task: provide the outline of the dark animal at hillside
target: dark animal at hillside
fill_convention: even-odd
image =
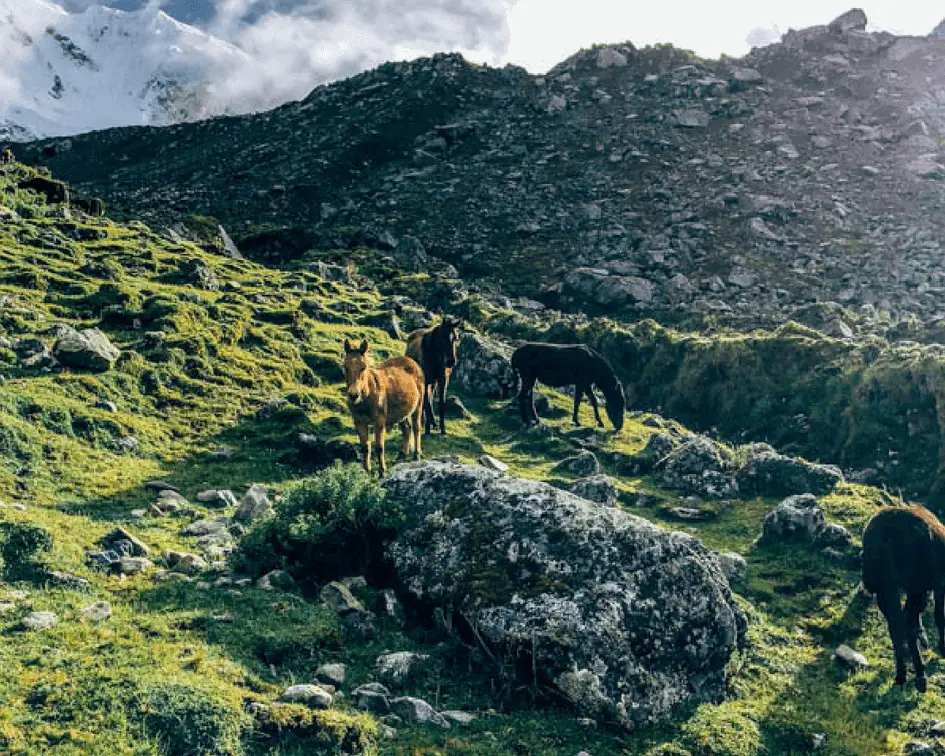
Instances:
[[[358,347],[353,347],[346,338],[344,345],[344,368],[348,406],[359,437],[364,469],[371,473],[371,451],[369,443],[369,427],[375,428],[375,444],[380,478],[386,474],[384,446],[387,425],[398,424],[403,435],[402,458],[412,455],[415,460],[421,458],[421,418],[423,406],[424,377],[420,366],[408,356],[391,358],[376,368],[372,365],[368,342],[364,340]]]
[[[406,353],[420,365],[425,376],[424,399],[424,413],[425,433],[430,434],[434,423],[432,405],[430,396],[435,386],[438,397],[439,430],[441,434],[446,435],[445,414],[445,400],[451,371],[456,364],[459,335],[462,325],[459,320],[446,316],[439,324],[431,328],[415,330],[408,335]]]
[[[534,404],[534,388],[536,381],[552,387],[575,386],[572,420],[575,425],[579,425],[578,412],[582,398],[586,395],[593,409],[598,426],[603,427],[593,387],[597,386],[604,394],[606,401],[605,409],[610,420],[617,431],[622,430],[626,402],[623,388],[611,367],[601,355],[584,345],[562,345],[539,343],[526,343],[513,352],[511,359],[512,366],[521,379],[521,387],[518,399],[523,421],[526,425],[537,424],[539,420]]]
[[[0,164],[5,165],[12,164],[14,161],[14,156],[11,150],[6,147],[0,154]]]
[[[895,685],[904,685],[906,674],[906,653],[911,654],[918,691],[924,692],[927,686],[924,667],[919,647],[919,637],[922,632],[921,615],[926,605],[929,592],[934,592],[934,615],[937,628],[940,655],[945,656],[945,527],[928,509],[916,505],[908,507],[887,507],[875,514],[863,532],[862,579],[865,589],[875,595],[878,606],[886,620],[894,651],[896,668]],[[900,606],[900,590],[906,594],[905,607]]]
[[[52,204],[69,203],[69,193],[67,185],[60,181],[46,178],[42,176],[37,176],[22,181],[18,184],[18,188],[23,189],[30,190],[45,196],[47,202]]]
[[[71,205],[86,213],[88,216],[100,217],[104,216],[106,211],[104,200],[93,197],[91,198],[78,197],[71,199]]]

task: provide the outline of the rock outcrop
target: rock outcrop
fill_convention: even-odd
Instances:
[[[664,718],[680,703],[718,700],[724,692],[724,667],[743,637],[745,620],[713,555],[692,536],[664,531],[640,518],[569,494],[544,484],[508,478],[482,468],[429,461],[397,467],[385,483],[389,496],[406,504],[407,521],[386,551],[401,591],[415,602],[454,607],[458,622],[465,622],[502,658],[524,660],[530,655],[542,683],[552,686],[585,715],[627,727]]]

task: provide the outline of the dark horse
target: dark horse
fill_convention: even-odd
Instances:
[[[600,388],[606,399],[606,413],[617,431],[621,430],[624,422],[625,398],[622,385],[605,359],[589,347],[582,345],[562,345],[539,343],[527,343],[515,350],[511,358],[512,366],[522,380],[519,401],[523,421],[526,425],[537,424],[539,420],[534,404],[533,392],[536,381],[552,387],[575,386],[574,403],[572,421],[579,425],[578,413],[582,397],[586,395],[593,409],[598,426],[603,427],[593,386]]]
[[[430,394],[434,386],[437,390],[438,400],[439,429],[441,434],[446,435],[445,416],[445,398],[451,371],[456,365],[459,334],[462,327],[461,321],[446,315],[439,324],[431,328],[415,330],[408,335],[406,353],[421,366],[425,379],[423,412],[426,434],[430,434],[434,423]]]

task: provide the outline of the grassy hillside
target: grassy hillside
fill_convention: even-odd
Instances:
[[[380,354],[399,353],[403,347],[384,332],[361,324],[387,311],[374,287],[326,280],[345,272],[305,263],[280,271],[217,255],[134,223],[123,225],[73,214],[13,187],[27,168],[0,168],[0,497],[0,521],[6,534],[25,524],[49,531],[54,543],[39,567],[6,562],[0,591],[0,751],[25,754],[285,754],[354,752],[404,754],[594,754],[731,755],[808,753],[815,735],[826,735],[820,754],[896,754],[915,736],[927,741],[931,722],[945,718],[945,668],[937,658],[929,665],[930,694],[892,692],[892,656],[878,612],[856,596],[857,574],[804,547],[761,547],[755,543],[763,518],[776,502],[755,499],[711,506],[715,517],[692,526],[672,519],[674,497],[647,478],[619,477],[621,505],[668,527],[689,530],[715,549],[740,551],[748,560],[748,579],[735,587],[751,615],[750,648],[731,667],[730,698],[720,706],[703,705],[662,726],[628,734],[597,729],[549,701],[509,703],[492,695],[496,673],[451,637],[419,625],[402,629],[382,617],[372,639],[353,640],[311,591],[270,591],[244,584],[222,562],[184,581],[158,571],[164,550],[198,551],[197,538],[181,533],[191,522],[221,514],[196,503],[174,517],[139,516],[155,499],[143,484],[158,477],[174,484],[192,503],[204,488],[230,488],[240,495],[253,482],[282,493],[313,470],[297,434],[354,441],[340,390],[340,341],[368,337]],[[262,727],[251,717],[251,702],[270,703],[291,683],[309,681],[317,665],[338,660],[350,667],[343,692],[371,679],[374,659],[387,649],[429,652],[432,662],[406,691],[442,708],[478,713],[472,725],[446,731],[403,727],[393,741],[382,737],[376,721],[340,702],[322,713],[290,708],[278,722]],[[426,456],[450,453],[472,463],[484,451],[506,461],[516,475],[566,484],[569,478],[551,470],[586,432],[552,419],[553,434],[524,430],[506,404],[462,397],[472,416],[452,423],[450,437],[427,440]],[[123,353],[112,370],[101,373],[22,363],[24,339],[52,344],[56,325],[100,328]],[[148,544],[156,569],[122,577],[89,568],[84,554],[118,524]],[[823,501],[828,517],[858,533],[882,496],[873,489],[848,484]],[[641,449],[657,423],[637,413],[619,436],[606,435],[601,456],[613,463]],[[874,666],[852,676],[836,665],[830,653],[842,641],[867,654]],[[54,611],[59,623],[46,631],[22,631],[20,622],[33,611]],[[101,623],[85,618],[83,608],[107,600],[113,615]],[[567,409],[569,398],[551,393],[553,407]],[[377,606],[371,588],[361,592],[366,605]]]

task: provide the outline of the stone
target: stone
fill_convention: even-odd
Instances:
[[[245,523],[251,523],[261,518],[269,513],[272,509],[272,505],[268,497],[267,489],[263,486],[258,484],[253,484],[244,495],[242,499],[239,507],[233,516],[235,520]]]
[[[743,467],[738,470],[736,477],[741,494],[752,496],[775,497],[809,493],[820,496],[829,494],[837,484],[843,481],[843,475],[838,467],[808,462],[804,460],[779,454],[763,443],[749,447],[747,461]]]
[[[599,474],[577,480],[570,488],[570,491],[577,496],[607,506],[614,507],[617,502],[617,492],[614,479],[607,475]]]
[[[463,726],[469,726],[477,717],[473,714],[461,711],[448,710],[440,712],[440,715],[446,720],[452,724],[457,724]]]
[[[566,472],[585,477],[596,475],[600,472],[600,464],[598,459],[593,452],[586,450],[582,450],[577,454],[567,458],[556,464],[552,469],[555,472]]]
[[[628,728],[667,717],[680,705],[719,699],[725,691],[725,667],[735,650],[743,644],[746,621],[712,553],[691,535],[669,532],[623,510],[600,506],[543,483],[520,480],[475,467],[430,461],[398,466],[383,483],[390,501],[402,505],[407,519],[385,551],[398,586],[422,607],[451,606],[465,617],[491,647],[534,655],[539,674],[583,715]],[[481,581],[481,564],[489,564],[490,580]]]
[[[315,678],[317,682],[334,686],[339,689],[346,679],[346,665],[339,663],[321,664],[315,671]]]
[[[160,492],[168,490],[180,493],[179,489],[166,481],[160,480],[151,480],[144,483],[144,489]]]
[[[199,555],[191,553],[186,553],[169,550],[164,555],[165,562],[171,570],[185,574],[194,574],[205,570],[208,566],[206,561]]]
[[[203,537],[220,534],[225,534],[229,535],[228,531],[229,523],[226,519],[213,520],[215,521],[203,520],[193,522],[182,530],[182,535]]]
[[[397,626],[403,626],[405,619],[404,609],[402,604],[392,589],[383,589],[380,594],[380,598],[384,613],[387,617],[394,621]]]
[[[741,582],[747,577],[747,560],[741,555],[734,552],[724,552],[716,555],[716,560],[726,578],[729,582]]]
[[[49,611],[40,611],[38,612],[31,612],[24,617],[21,622],[21,626],[24,630],[31,631],[42,631],[56,626],[58,621],[57,615],[53,612]]]
[[[739,494],[739,486],[735,478],[735,458],[729,450],[706,437],[691,434],[679,440],[668,434],[654,434],[641,454],[644,464],[655,457],[655,473],[666,488],[688,495],[693,495],[706,499],[718,499],[733,498]]]
[[[423,724],[446,728],[450,728],[450,723],[430,706],[426,701],[412,697],[401,697],[390,700],[391,711],[409,724]]]
[[[197,501],[211,508],[225,508],[233,506],[237,506],[238,502],[232,491],[224,489],[208,489],[197,494]]]
[[[150,549],[139,539],[121,526],[117,527],[99,541],[106,549],[111,547],[115,543],[123,541],[130,544],[129,556],[138,556],[143,557],[149,555]]]
[[[484,454],[479,457],[479,464],[487,469],[503,474],[507,473],[511,467],[505,463],[488,454]]]
[[[291,703],[302,704],[314,709],[326,709],[330,707],[333,701],[333,696],[320,686],[312,684],[299,684],[291,686],[284,691],[279,700],[286,703]]]
[[[902,753],[906,756],[930,756],[941,753],[941,750],[930,744],[919,741],[909,741],[905,746]]]
[[[80,610],[82,617],[90,622],[97,623],[105,621],[112,616],[112,608],[109,602],[105,601],[100,601],[87,606]]]
[[[869,663],[865,656],[846,645],[839,645],[833,654],[838,662],[851,669],[856,670],[864,669],[869,667]]]
[[[812,542],[823,528],[825,523],[823,510],[818,506],[816,497],[811,494],[802,494],[786,498],[773,510],[767,514],[764,520],[761,542],[766,544],[795,541]]]
[[[418,666],[429,660],[428,655],[411,652],[396,652],[379,656],[376,661],[376,674],[384,683],[394,686],[402,685],[408,679]]]
[[[853,8],[834,19],[828,26],[831,32],[838,33],[847,33],[853,31],[865,31],[868,20],[864,10],[857,8]]]
[[[692,108],[678,109],[673,111],[673,115],[677,126],[688,128],[695,128],[702,129],[708,127],[710,120],[709,114],[700,108]]]
[[[120,350],[116,348],[100,330],[95,328],[78,331],[67,326],[63,326],[53,347],[52,353],[56,360],[63,365],[77,369],[86,369],[100,372],[110,370],[121,355]]]
[[[462,394],[473,397],[500,399],[509,397],[516,390],[518,379],[510,363],[512,350],[496,341],[473,333],[464,333],[457,350],[457,364],[451,375],[451,382]]]
[[[598,50],[596,61],[596,66],[601,69],[605,69],[615,67],[625,67],[628,61],[626,55],[612,47],[603,47]]]
[[[740,91],[764,83],[764,78],[760,72],[752,68],[742,67],[738,67],[733,69],[730,75],[728,85],[730,91]]]
[[[355,708],[372,713],[377,716],[382,716],[390,713],[391,709],[389,700],[390,694],[386,687],[377,683],[368,683],[357,688],[351,695],[351,701]]]
[[[123,556],[119,559],[118,566],[118,570],[121,574],[128,575],[140,573],[150,570],[154,565],[151,561],[143,557],[137,557]]]
[[[331,610],[340,615],[344,615],[353,612],[365,612],[365,609],[361,603],[346,586],[339,582],[334,581],[325,585],[321,590],[319,595],[321,599]]]
[[[259,578],[256,583],[256,587],[262,590],[270,591],[278,589],[283,590],[290,590],[296,587],[295,581],[290,574],[282,570],[272,570]]]

